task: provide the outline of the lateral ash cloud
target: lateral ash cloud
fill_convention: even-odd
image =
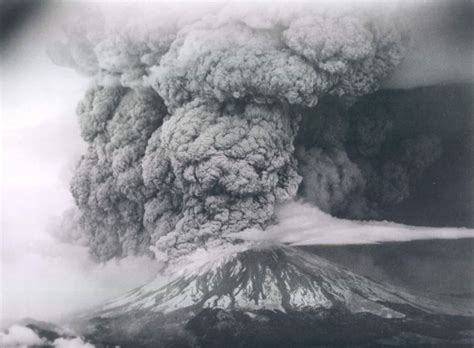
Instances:
[[[264,229],[275,222],[275,205],[300,195],[330,214],[352,218],[375,217],[378,207],[402,201],[410,195],[410,186],[441,153],[440,140],[430,134],[402,139],[396,157],[381,161],[381,149],[392,122],[384,114],[348,116],[348,110],[359,97],[375,91],[403,58],[409,39],[402,23],[385,13],[362,7],[339,6],[338,10],[320,5],[265,6],[264,10],[256,6],[231,4],[190,11],[146,11],[128,16],[134,20],[106,22],[101,16],[91,13],[86,18],[97,18],[86,25],[79,21],[66,30],[67,38],[49,51],[55,63],[72,67],[92,77],[92,85],[77,109],[82,136],[89,146],[77,167],[70,186],[78,209],[68,213],[62,238],[89,246],[92,255],[101,261],[129,255],[151,254],[150,246],[159,260],[171,262],[199,248],[236,242],[228,235],[248,229]]]

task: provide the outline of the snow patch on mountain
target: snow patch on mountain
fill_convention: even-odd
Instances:
[[[210,259],[194,265],[190,264],[169,277],[167,284],[152,282],[104,305],[91,316],[111,318],[136,311],[167,314],[182,310],[190,311],[195,314],[204,309],[240,310],[250,313],[260,310],[271,310],[285,312],[324,309],[343,307],[353,313],[371,313],[384,318],[401,318],[406,315],[399,309],[392,309],[390,304],[406,305],[427,312],[458,313],[458,309],[440,305],[439,303],[415,296],[393,286],[380,284],[365,277],[357,275],[342,267],[310,253],[291,247],[264,244],[251,246],[247,245],[231,250],[221,250],[209,251]]]

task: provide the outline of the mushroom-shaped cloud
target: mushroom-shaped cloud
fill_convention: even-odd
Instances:
[[[81,214],[81,225],[92,252],[101,260],[137,253],[148,253],[150,246],[156,246],[155,252],[167,260],[173,260],[199,247],[230,242],[225,235],[251,227],[263,229],[273,221],[275,203],[295,197],[301,179],[298,174],[293,142],[298,130],[301,109],[315,106],[322,97],[331,96],[347,103],[378,88],[382,80],[402,58],[405,37],[392,25],[359,11],[329,14],[313,5],[306,5],[285,15],[283,11],[271,11],[272,15],[249,11],[231,11],[233,5],[216,7],[199,17],[152,26],[153,30],[127,30],[127,26],[106,30],[99,36],[94,36],[93,50],[83,33],[79,36],[94,69],[96,86],[88,93],[78,109],[82,135],[90,145],[88,152],[79,163],[72,184],[72,191]],[[333,172],[340,166],[350,165],[345,172],[352,178],[358,177],[356,167],[342,152],[334,155],[317,154],[318,161],[302,168],[313,168],[322,163]],[[362,184],[331,176],[327,181],[351,191]],[[70,38],[70,45],[61,46],[66,53],[79,46]],[[69,59],[69,64],[77,68],[88,64]],[[336,194],[330,204],[338,206],[340,199]]]

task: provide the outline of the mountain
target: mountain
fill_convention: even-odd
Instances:
[[[267,246],[219,254],[176,272],[165,285],[158,281],[154,281],[75,319],[71,325],[87,338],[97,344],[126,347],[303,347],[322,345],[342,345],[346,344],[363,346],[402,345],[409,344],[472,345],[474,336],[468,332],[474,329],[471,313],[455,306],[413,295],[394,287],[383,285],[300,249],[278,246]]]

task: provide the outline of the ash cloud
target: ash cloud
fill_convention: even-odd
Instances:
[[[52,47],[50,54],[55,62],[72,67],[92,77],[92,86],[77,109],[81,134],[90,147],[78,164],[70,187],[79,210],[72,213],[73,228],[64,228],[63,239],[87,245],[97,260],[154,253],[161,261],[170,262],[199,248],[235,242],[227,236],[250,228],[262,231],[275,223],[275,206],[301,196],[333,215],[354,218],[375,218],[381,208],[405,200],[419,177],[442,153],[442,142],[434,133],[420,132],[396,138],[396,115],[386,115],[382,105],[374,112],[368,113],[358,106],[361,97],[377,90],[402,60],[407,48],[408,35],[398,17],[379,11],[342,6],[338,9],[299,4],[290,10],[276,5],[266,15],[256,7],[240,4],[207,8],[195,15],[184,15],[175,21],[151,14],[121,26],[98,18],[98,24],[82,27],[80,22],[67,31],[66,40]]]
[[[303,177],[298,194],[318,206],[324,211],[343,218],[367,219],[380,219],[384,210],[398,205],[412,196],[427,171],[447,153],[451,152],[452,134],[458,123],[468,125],[461,113],[470,112],[463,94],[464,88],[452,88],[448,88],[405,91],[387,90],[369,94],[359,98],[349,106],[332,97],[323,97],[316,107],[305,108],[302,113],[301,128],[295,140],[296,154],[299,164],[298,171]],[[450,95],[459,91],[463,92],[454,98]],[[467,143],[458,150],[470,147]],[[464,137],[463,133],[458,130],[459,136]],[[442,98],[435,103],[434,98]]]
[[[78,221],[83,233],[77,237],[85,241],[90,247],[91,253],[100,260],[105,261],[117,255],[133,255],[149,253],[150,236],[142,231],[143,217],[147,200],[153,195],[153,191],[144,185],[141,167],[141,161],[145,153],[149,137],[161,124],[166,111],[160,98],[148,90],[126,90],[120,87],[106,88],[97,86],[89,90],[77,109],[82,136],[89,144],[88,152],[80,159],[71,182],[71,190],[80,211]]]

